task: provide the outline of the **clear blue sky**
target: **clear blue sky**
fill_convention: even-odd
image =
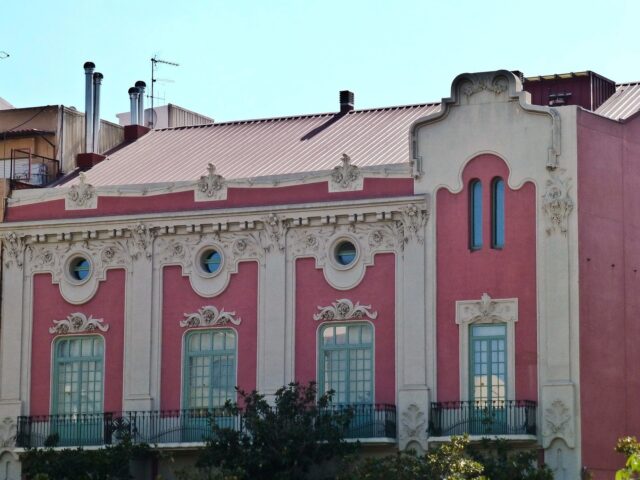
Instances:
[[[70,105],[84,110],[83,63],[90,59],[104,75],[102,117],[115,122],[115,113],[128,110],[128,88],[140,79],[150,83],[150,58],[154,55],[180,63],[180,67],[161,67],[158,76],[175,82],[157,84],[166,101],[212,116],[218,121],[332,111],[337,109],[338,90],[349,89],[356,92],[356,108],[437,101],[448,94],[451,80],[459,73],[503,68],[521,70],[527,75],[593,70],[616,81],[640,80],[640,1],[556,1],[400,0],[323,0],[131,1],[109,0],[18,0],[2,2],[0,48],[11,55],[0,62],[0,96],[18,107],[52,104]]]

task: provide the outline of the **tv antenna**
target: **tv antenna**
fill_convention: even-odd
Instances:
[[[157,80],[162,80],[156,78],[156,72],[159,64],[164,64],[177,67],[180,65],[178,63],[160,59],[155,55],[151,59],[151,65],[152,69],[151,76],[151,92],[150,96],[151,102],[151,112],[149,125],[153,130],[155,122],[154,98],[156,98],[154,95],[154,87]],[[167,81],[165,79],[161,79],[164,81]],[[164,96],[162,99],[164,100]]]

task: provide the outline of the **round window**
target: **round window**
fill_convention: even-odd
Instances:
[[[357,255],[356,247],[351,241],[345,240],[338,243],[335,249],[335,258],[338,264],[345,266],[352,264],[355,260]]]
[[[70,272],[71,278],[77,281],[84,281],[89,277],[91,269],[91,264],[86,258],[82,257],[76,257],[70,264]]]
[[[201,261],[201,265],[205,273],[213,274],[219,270],[221,266],[222,262],[222,257],[220,253],[214,249],[207,250],[202,254]]]

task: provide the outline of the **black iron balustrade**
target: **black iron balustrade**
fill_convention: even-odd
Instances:
[[[429,436],[445,436],[466,434],[491,436],[498,435],[536,435],[536,402],[523,400],[507,400],[503,401],[460,401],[431,403],[429,430]]]
[[[101,414],[26,416],[18,417],[16,442],[18,447],[29,448],[50,446],[69,447],[109,445],[118,443],[128,437],[134,443],[147,443],[153,445],[181,444],[206,441],[212,434],[212,424],[242,431],[243,425],[242,415],[230,415],[222,409],[214,410],[203,410],[109,412]],[[364,404],[362,405],[333,405],[320,411],[324,414],[349,412],[350,420],[345,432],[345,438],[359,439],[376,438],[396,438],[396,409],[394,405],[378,404]]]

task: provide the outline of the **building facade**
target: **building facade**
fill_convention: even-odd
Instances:
[[[151,131],[61,187],[11,192],[0,229],[3,238],[2,328],[0,334],[0,416],[3,420],[1,461],[16,476],[21,448],[41,445],[54,432],[62,445],[112,444],[123,430],[159,447],[188,452],[206,429],[201,413],[236,397],[234,387],[271,394],[288,382],[317,380],[320,391],[336,390],[335,404],[355,406],[357,414],[348,435],[374,448],[422,448],[466,431],[474,438],[500,436],[519,446],[539,448],[558,479],[578,479],[583,466],[605,479],[622,461],[611,453],[617,436],[636,433],[640,423],[634,408],[640,387],[633,374],[638,242],[634,209],[640,161],[640,119],[628,108],[621,117],[601,113],[638,98],[615,94],[592,110],[576,104],[533,105],[520,76],[507,71],[459,75],[441,103],[357,111],[346,94],[339,113]]]

